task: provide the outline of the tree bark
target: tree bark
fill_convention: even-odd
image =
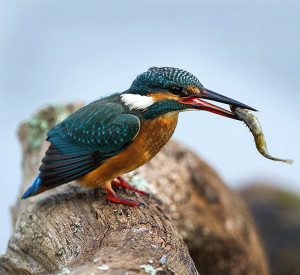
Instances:
[[[14,232],[9,242],[6,254],[0,257],[0,273],[27,274],[55,273],[68,274],[199,274],[237,274],[268,274],[265,258],[251,218],[244,204],[236,194],[227,188],[219,177],[211,168],[188,149],[173,142],[169,143],[151,162],[125,176],[131,184],[151,193],[149,197],[137,196],[122,190],[116,190],[119,196],[140,201],[142,205],[136,208],[108,203],[102,190],[92,190],[82,189],[73,183],[65,185],[23,201],[18,200],[12,211]],[[48,129],[81,104],[77,104],[43,109],[29,121],[21,126],[19,134],[23,150],[23,182],[19,194],[23,193],[35,176],[39,163],[47,145],[42,142]]]

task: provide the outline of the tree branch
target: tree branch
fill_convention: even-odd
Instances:
[[[9,242],[7,253],[0,258],[0,273],[27,274],[53,273],[59,271],[63,274],[125,274],[137,274],[141,273],[162,274],[198,274],[194,262],[201,274],[268,274],[267,267],[264,255],[251,219],[243,203],[236,194],[229,190],[214,171],[189,150],[171,141],[151,162],[125,176],[132,184],[153,194],[149,197],[138,196],[118,190],[118,195],[140,201],[145,205],[135,208],[105,202],[103,190],[83,190],[73,183],[60,187],[24,201],[18,200],[12,211],[15,230]],[[24,191],[34,177],[46,145],[41,142],[48,128],[80,105],[62,107],[50,107],[41,111],[30,121],[22,125],[19,134],[22,144],[24,158],[23,163],[24,176],[20,194]]]

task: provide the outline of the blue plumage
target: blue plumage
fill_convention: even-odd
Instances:
[[[189,86],[204,87],[200,82],[197,77],[190,73],[184,70],[176,68],[168,67],[151,67],[148,71],[141,74],[134,80],[130,88],[133,92],[135,90],[140,94],[142,93],[147,94],[147,88],[151,88],[155,89],[157,88],[161,89],[162,88],[167,89],[173,85],[179,85],[183,87]]]
[[[39,190],[41,186],[41,179],[37,176],[31,185],[24,194],[23,193],[22,199],[25,199],[36,194]]]
[[[95,101],[77,111],[55,126],[48,132],[47,140],[51,143],[42,161],[39,175],[21,198],[25,198],[38,193],[42,190],[49,189],[62,184],[75,180],[99,167],[103,161],[119,153],[132,141],[139,131],[140,125],[139,118],[132,114],[127,114],[121,104],[117,103],[118,94]]]
[[[47,140],[51,142],[55,148],[65,155],[70,155],[89,154],[98,151],[103,155],[110,156],[120,152],[120,150],[124,147],[124,143],[131,141],[137,133],[139,129],[139,120],[136,116],[129,114],[125,114],[123,108],[120,104],[109,102],[104,99],[100,99],[86,106],[74,113],[48,132],[48,136]]]

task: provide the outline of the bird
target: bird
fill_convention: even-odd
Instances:
[[[148,162],[160,151],[169,140],[173,134],[177,125],[179,112],[204,110],[236,120],[240,120],[234,113],[204,100],[205,99],[256,111],[255,109],[235,100],[212,91],[204,87],[192,73],[178,68],[168,67],[150,67],[147,71],[137,76],[128,89],[122,92],[114,93],[96,100],[76,111],[48,131],[46,140],[50,143],[41,162],[37,176],[31,185],[23,195],[22,199],[39,194],[45,191],[66,183],[76,180],[79,185],[86,188],[103,188],[107,194],[106,198],[109,202],[133,206],[139,206],[137,202],[119,197],[114,191],[113,186],[123,187],[141,195],[145,193],[131,185],[121,176],[134,170]]]

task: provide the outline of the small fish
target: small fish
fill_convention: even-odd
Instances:
[[[234,106],[231,106],[231,108],[232,112],[238,116],[247,126],[250,130],[253,135],[255,142],[257,150],[265,157],[274,161],[280,161],[288,164],[292,164],[294,160],[288,159],[283,159],[272,157],[269,153],[267,149],[267,145],[265,139],[262,129],[257,117],[248,110]]]

